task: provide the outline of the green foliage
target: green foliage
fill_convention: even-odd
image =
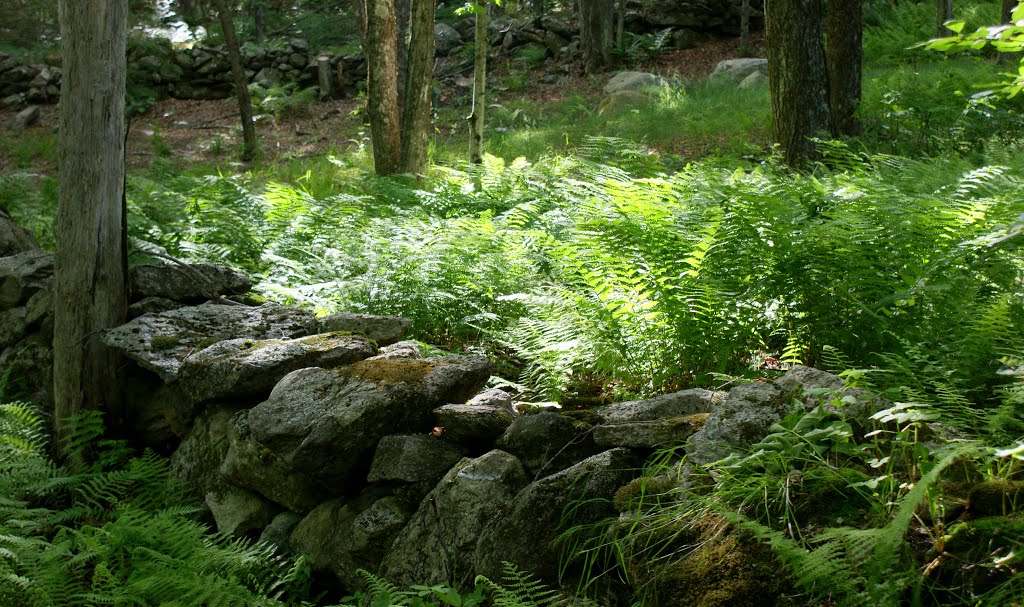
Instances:
[[[280,85],[275,85],[266,89],[257,84],[251,84],[249,88],[255,105],[255,111],[272,115],[275,119],[290,118],[308,115],[308,106],[317,101],[317,94],[316,89],[312,88],[299,89],[297,82]]]
[[[64,448],[69,464],[60,467],[48,458],[43,424],[31,405],[13,404],[0,405],[0,603],[5,605],[38,606],[152,605],[175,606],[280,606],[296,604],[286,596],[290,590],[300,588],[308,572],[304,562],[291,563],[275,555],[272,547],[212,533],[190,517],[197,509],[182,505],[182,495],[172,480],[166,460],[149,451],[137,457],[121,442],[104,439],[101,416],[92,412],[76,420]]]

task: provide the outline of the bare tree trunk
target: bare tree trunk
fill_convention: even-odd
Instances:
[[[815,150],[810,138],[831,130],[828,100],[828,86],[825,56],[822,43],[822,8],[820,0],[770,0],[766,2],[765,19],[770,91],[775,138],[782,146],[786,163],[792,166],[801,166],[814,156]]]
[[[213,0],[218,13],[223,31],[234,80],[235,91],[238,103],[243,136],[243,148],[241,159],[246,162],[253,160],[257,154],[258,150],[250,95],[248,90],[247,80],[241,57],[240,49],[233,24],[232,17],[223,0]]]
[[[945,22],[953,19],[953,0],[937,0],[937,16],[936,37],[945,37],[953,34],[944,25]]]
[[[126,263],[123,224],[126,52],[127,0],[59,0],[63,76],[59,133],[59,198],[54,286],[55,315],[54,364],[55,429],[58,439],[67,435],[66,419],[86,409],[106,408],[109,421],[117,425],[123,417],[117,355],[99,341],[101,331],[124,323],[127,313]]]
[[[469,151],[469,158],[471,163],[482,163],[482,156],[485,104],[487,65],[487,57],[489,49],[489,44],[487,36],[487,28],[489,3],[485,0],[477,0],[476,8],[474,82],[472,112],[468,119],[470,128]]]
[[[367,42],[366,53],[368,65],[368,115],[370,123],[375,173],[379,175],[388,175],[398,172],[401,149],[400,115],[398,111],[397,48],[396,20],[393,0],[367,0]]]
[[[749,56],[752,52],[750,41],[750,0],[742,0],[741,5],[740,40],[740,55],[745,56]]]
[[[580,45],[583,56],[584,70],[588,73],[593,73],[601,71],[611,66],[613,61],[612,53],[613,29],[613,0],[579,0],[579,9],[581,34]]]
[[[407,70],[407,79],[405,83],[405,101],[402,124],[401,139],[401,159],[400,172],[422,174],[426,172],[431,119],[431,102],[434,50],[434,0],[412,0],[410,25],[411,29]]]
[[[251,0],[250,7],[252,14],[254,30],[254,41],[258,44],[263,44],[265,40],[266,34],[265,9],[261,0]]]
[[[1008,24],[1011,22],[1013,9],[1017,6],[1019,0],[1002,0],[1001,5],[1001,11],[1000,24]]]
[[[829,77],[830,111],[835,134],[840,135],[853,135],[859,132],[860,126],[856,114],[861,98],[861,75],[863,59],[862,41],[863,21],[862,0],[829,0],[829,10],[826,22],[826,53]]]

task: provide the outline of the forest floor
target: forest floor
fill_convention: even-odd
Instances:
[[[234,99],[203,101],[167,99],[157,102],[131,121],[128,142],[128,169],[148,168],[156,157],[167,158],[180,165],[217,163],[237,146],[237,108]],[[359,97],[304,104],[275,117],[267,115],[260,119],[257,126],[264,162],[295,160],[358,148],[364,145],[367,137],[361,108],[366,98]],[[492,61],[489,104],[529,104],[540,112],[575,97],[586,100],[596,106],[602,96],[602,88],[611,74],[585,76],[576,64],[548,60],[536,68],[530,68],[510,59],[500,57]],[[0,174],[15,170],[53,175],[56,162],[57,105],[42,106],[39,122],[18,135],[8,128],[16,112],[0,110]],[[680,81],[692,81],[707,76],[721,60],[739,56],[739,38],[727,38],[707,42],[693,49],[666,51],[619,69],[648,71]],[[469,106],[470,90],[458,73],[442,78],[435,135],[439,142],[454,142],[463,138],[465,126],[458,109]],[[525,70],[529,71],[529,85],[514,90],[503,84],[510,75]],[[548,74],[555,75],[553,84],[542,84]],[[686,147],[686,142],[676,142],[671,149]],[[755,39],[755,49],[759,50],[763,40]]]

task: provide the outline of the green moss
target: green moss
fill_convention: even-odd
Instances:
[[[787,586],[788,576],[770,547],[740,533],[729,531],[723,534],[708,536],[702,545],[682,559],[665,567],[655,582],[657,604],[699,607],[774,607]]]
[[[352,376],[386,385],[404,383],[410,383],[414,384],[422,382],[431,371],[438,366],[439,362],[435,360],[411,359],[393,359],[387,360],[361,361],[351,365],[349,372]]]
[[[872,501],[868,495],[850,487],[850,485],[870,480],[868,475],[854,468],[844,467],[835,469],[823,466],[806,469],[802,475],[798,491],[797,504],[797,515],[801,525],[812,524],[821,524],[827,526],[849,524],[855,521],[861,521],[872,506]]]
[[[685,427],[688,428],[690,434],[697,433],[710,417],[710,413],[699,413],[675,418],[668,419],[668,425],[673,428]]]
[[[660,505],[672,500],[670,493],[679,486],[677,481],[668,475],[661,475],[652,477],[640,477],[621,487],[617,490],[613,498],[613,504],[619,512],[625,512]]]
[[[969,510],[976,516],[998,516],[1016,512],[1024,511],[1024,481],[994,480],[976,484],[971,488],[969,496]]]
[[[161,351],[173,349],[179,345],[181,341],[180,337],[177,335],[155,335],[151,340],[150,345],[153,351]]]
[[[936,549],[928,558],[935,558],[940,565],[933,575],[938,585],[945,588],[958,589],[968,595],[979,595],[1007,581],[1024,563],[1024,519],[1019,513],[1009,516],[991,516],[960,523],[951,527],[948,534],[937,544]]]

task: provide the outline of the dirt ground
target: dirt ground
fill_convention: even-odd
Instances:
[[[198,101],[168,99],[157,102],[144,113],[131,119],[128,141],[128,168],[148,168],[157,155],[185,163],[209,161],[231,156],[238,145],[237,110],[235,100]],[[265,116],[257,124],[264,160],[272,162],[284,159],[299,159],[360,144],[359,139],[365,135],[362,122],[366,114],[356,111],[362,99],[342,99],[310,104],[295,112],[277,117]],[[599,99],[605,78],[582,75],[578,65],[559,63],[549,60],[533,71],[530,88],[512,92],[493,87],[490,101],[495,103],[524,98],[539,104],[553,104],[575,95],[593,99]],[[719,61],[738,56],[739,38],[710,41],[694,49],[663,52],[652,58],[643,60],[630,69],[653,72],[671,78],[690,80],[708,75]],[[39,123],[20,134],[11,133],[9,125],[16,112],[0,110],[0,141],[6,140],[0,155],[0,175],[15,169],[52,173],[55,153],[45,153],[46,145],[37,145],[43,150],[26,163],[24,151],[15,159],[9,150],[55,138],[58,116],[55,106],[42,106]],[[459,108],[468,94],[465,75],[447,70],[441,82],[440,104],[452,108]],[[504,72],[523,68],[510,59],[497,58],[492,64],[492,74],[499,82]],[[440,137],[448,136],[465,127],[461,120],[436,124]],[[557,84],[543,84],[544,75],[556,75]],[[755,49],[760,50],[764,40],[754,37]]]

